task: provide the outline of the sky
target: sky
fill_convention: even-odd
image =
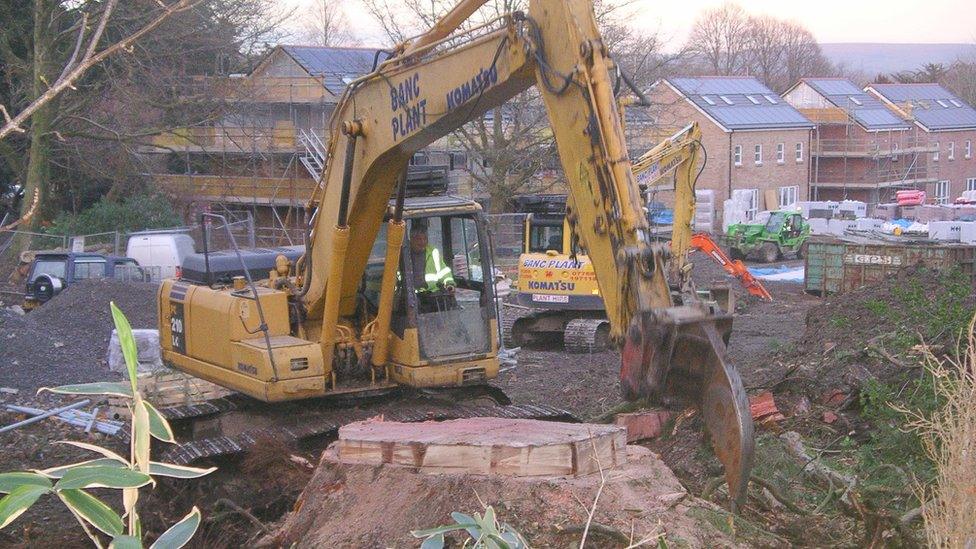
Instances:
[[[751,14],[767,14],[800,22],[813,32],[819,42],[965,43],[976,43],[976,8],[972,0],[740,0],[738,4]],[[631,8],[633,16],[629,18],[635,28],[659,32],[674,47],[682,43],[700,10],[721,5],[723,0],[637,0]],[[359,0],[342,0],[351,24],[366,38],[362,40],[365,46],[382,41],[383,35],[362,6]],[[296,7],[299,14],[316,0],[277,0],[285,5]]]

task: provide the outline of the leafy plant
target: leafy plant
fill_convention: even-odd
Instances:
[[[27,472],[0,473],[0,493],[6,494],[0,501],[0,530],[26,511],[44,495],[55,495],[62,501],[77,520],[96,547],[104,547],[94,529],[112,538],[110,548],[126,549],[142,547],[143,534],[136,506],[140,488],[155,483],[154,477],[197,478],[213,472],[216,468],[205,469],[150,461],[151,438],[170,443],[175,442],[172,430],[164,417],[139,393],[137,385],[137,350],[130,325],[123,313],[112,302],[111,309],[127,368],[129,383],[100,382],[41,389],[61,394],[115,396],[129,399],[129,408],[132,416],[130,455],[128,459],[108,449],[84,442],[61,441],[67,444],[99,454],[99,458],[72,464]],[[201,521],[201,512],[195,507],[186,516],[163,533],[150,547],[156,549],[175,549],[183,546],[193,537]],[[105,488],[121,490],[124,510],[121,516],[106,504],[86,490],[92,488]]]
[[[168,199],[158,194],[153,195],[144,194],[132,196],[122,201],[114,201],[104,197],[89,208],[76,213],[63,213],[56,218],[52,227],[48,228],[49,233],[63,235],[74,235],[173,227],[182,224],[182,220]]]
[[[442,549],[445,544],[444,534],[459,531],[465,531],[470,537],[469,541],[473,541],[472,548],[497,549],[528,549],[528,543],[519,533],[506,524],[498,524],[494,509],[488,505],[483,516],[476,512],[473,516],[458,512],[450,513],[456,523],[424,530],[411,531],[412,536],[424,539],[420,549]],[[466,540],[465,547],[469,546]]]

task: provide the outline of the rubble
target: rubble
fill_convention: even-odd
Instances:
[[[73,284],[41,307],[25,315],[0,308],[0,376],[5,386],[29,392],[36,391],[39,387],[97,381],[116,377],[106,366],[106,353],[113,328],[109,302],[115,302],[127,316],[133,328],[156,328],[156,285],[141,283],[126,283],[105,279],[95,279]]]

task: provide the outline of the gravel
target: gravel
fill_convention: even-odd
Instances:
[[[70,285],[60,294],[36,310],[25,315],[19,315],[7,310],[0,310],[0,385],[32,392],[41,387],[113,379],[118,376],[108,370],[106,359],[107,345],[114,327],[109,306],[114,301],[127,316],[133,328],[156,328],[156,285],[141,283],[125,283],[112,280],[91,280]]]

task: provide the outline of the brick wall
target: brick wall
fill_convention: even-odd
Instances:
[[[717,221],[721,220],[722,202],[730,197],[730,189],[759,189],[759,209],[765,209],[764,190],[771,189],[779,193],[780,187],[797,186],[797,199],[806,200],[809,193],[810,131],[804,129],[743,131],[727,132],[689,102],[685,100],[663,83],[659,83],[652,91],[651,96],[655,117],[661,127],[679,128],[697,120],[702,131],[702,141],[707,153],[707,163],[697,183],[697,189],[714,189],[719,216]],[[742,147],[742,166],[735,166],[733,158],[735,144]],[[754,147],[757,143],[762,145],[762,165],[756,165],[754,161]],[[776,146],[779,142],[784,144],[784,163],[778,163],[776,157]],[[669,193],[660,192],[654,198],[669,205],[672,198]],[[802,160],[797,162],[795,156],[796,143],[802,143]],[[773,204],[767,207],[776,208],[779,204]]]
[[[976,130],[960,131],[933,132],[926,134],[930,143],[938,142],[940,150],[937,162],[934,155],[929,154],[931,164],[938,166],[938,179],[949,181],[949,202],[959,197],[963,191],[967,190],[967,179],[976,178]],[[926,190],[929,198],[935,198],[935,190],[934,185],[930,185]],[[972,151],[970,158],[966,158],[966,141],[972,142]],[[949,149],[950,143],[954,143],[954,152],[953,157],[950,161]]]

